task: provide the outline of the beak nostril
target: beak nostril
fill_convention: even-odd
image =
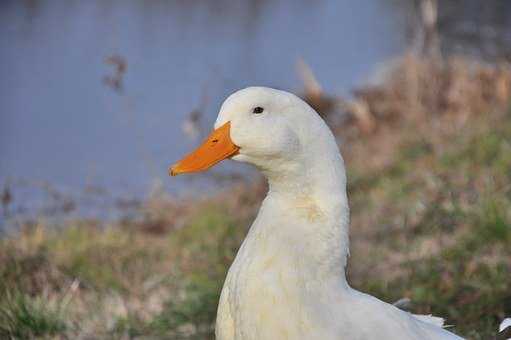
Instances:
[[[216,143],[220,140],[217,139],[214,139],[210,142],[215,143]]]

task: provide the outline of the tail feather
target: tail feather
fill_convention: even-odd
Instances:
[[[440,327],[444,327],[444,323],[445,321],[443,318],[434,316],[432,315],[428,315],[412,314],[415,318],[421,321]]]

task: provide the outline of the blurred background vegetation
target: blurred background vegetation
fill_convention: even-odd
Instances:
[[[443,316],[456,332],[471,339],[490,339],[496,334],[498,322],[511,314],[511,5],[509,1],[364,0],[360,1],[253,0],[247,1],[81,1],[29,0],[1,2],[0,73],[0,175],[2,214],[0,223],[0,338],[33,338],[90,339],[101,338],[212,339],[218,298],[225,274],[266,191],[265,183],[253,170],[227,164],[199,177],[166,179],[166,167],[206,134],[225,95],[239,88],[255,84],[282,88],[299,94],[317,109],[334,131],[346,161],[351,212],[351,254],[348,273],[352,286],[390,302],[406,298],[400,306],[413,312]]]

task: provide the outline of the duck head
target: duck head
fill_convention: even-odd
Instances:
[[[172,166],[169,170],[171,175],[175,175],[206,170],[224,159],[231,159],[252,164],[268,176],[276,176],[305,173],[313,168],[315,159],[327,157],[325,151],[331,149],[338,155],[338,150],[334,138],[326,125],[313,109],[298,97],[286,92],[264,87],[251,87],[236,92],[226,99],[221,108],[212,133],[207,138],[197,149]]]

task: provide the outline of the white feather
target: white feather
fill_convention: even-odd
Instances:
[[[421,321],[440,327],[444,327],[445,320],[443,318],[430,315],[424,315],[416,314],[412,314],[413,316]]]
[[[501,323],[499,327],[499,332],[500,332],[507,328],[507,327],[511,327],[511,318],[508,318],[504,319]]]
[[[499,326],[499,332],[501,332],[508,328],[509,327],[511,327],[511,318],[507,318],[503,320]],[[506,340],[511,340],[511,338],[507,338]]]

